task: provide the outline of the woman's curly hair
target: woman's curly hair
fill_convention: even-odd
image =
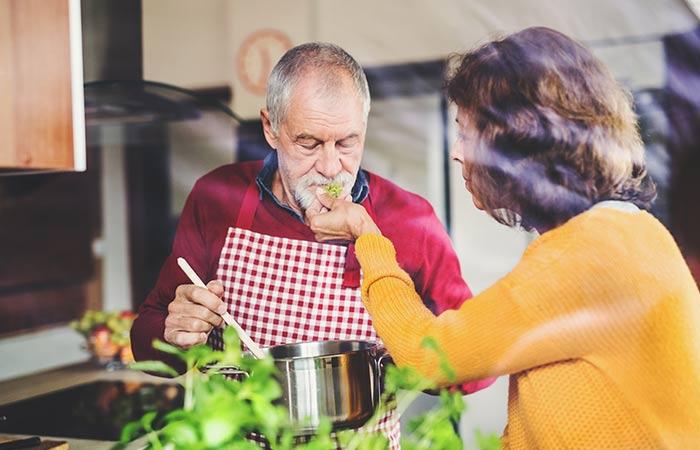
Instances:
[[[455,70],[446,78],[447,97],[464,111],[478,137],[473,150],[473,161],[467,162],[471,189],[486,211],[500,222],[511,226],[520,225],[527,228],[554,228],[602,200],[628,201],[648,210],[655,197],[655,186],[646,172],[644,152],[630,93],[618,83],[607,69],[587,48],[559,32],[544,27],[535,27],[495,40],[459,57]]]

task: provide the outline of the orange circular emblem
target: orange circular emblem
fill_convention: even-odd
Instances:
[[[256,95],[264,95],[266,91],[266,85],[268,76],[278,59],[293,46],[291,39],[281,31],[274,29],[263,29],[254,32],[247,36],[241,45],[238,53],[236,63],[238,76],[245,89]]]

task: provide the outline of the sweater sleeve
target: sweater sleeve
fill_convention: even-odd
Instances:
[[[462,276],[460,263],[450,239],[444,227],[431,209],[431,214],[426,218],[424,231],[422,234],[424,238],[421,255],[423,261],[420,281],[423,285],[417,289],[422,292],[423,303],[425,304],[427,299],[434,304],[434,311],[437,316],[448,310],[457,309],[473,295]],[[465,394],[470,394],[486,388],[495,382],[495,376],[483,379],[475,380],[463,384],[458,388]]]
[[[408,275],[397,264],[393,245],[388,239],[374,235],[363,235],[356,242],[356,251],[365,275],[362,289],[363,299],[378,332],[397,364],[415,367],[421,374],[435,379],[441,384],[448,383],[443,374],[436,374],[437,356],[431,351],[422,348],[421,343],[426,335],[435,338],[458,375],[459,381],[467,381],[513,373],[558,360],[582,356],[594,346],[604,345],[613,339],[608,331],[615,328],[604,322],[612,316],[580,307],[581,298],[568,294],[576,287],[556,282],[556,275],[542,269],[550,263],[538,266],[539,261],[523,261],[511,272],[488,289],[463,304],[459,310],[449,310],[436,317],[422,303]],[[565,274],[571,268],[549,268]],[[602,307],[605,301],[601,300],[598,307]]]
[[[155,286],[139,309],[138,314],[131,331],[132,349],[136,360],[161,360],[180,370],[184,368],[180,360],[171,356],[153,349],[152,344],[155,339],[164,340],[165,320],[168,314],[168,305],[174,298],[177,286],[191,283],[177,264],[177,257],[184,257],[196,272],[203,277],[207,274],[207,250],[204,238],[198,200],[200,190],[196,184],[186,202],[181,214],[174,240],[172,251],[166,260],[161,270]]]

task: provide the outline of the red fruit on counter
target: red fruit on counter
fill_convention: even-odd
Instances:
[[[111,332],[107,326],[103,325],[99,325],[92,330],[89,341],[96,356],[100,358],[110,358],[117,354],[119,347],[110,340]]]

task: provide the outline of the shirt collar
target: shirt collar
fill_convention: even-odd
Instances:
[[[272,183],[275,173],[278,168],[278,160],[276,151],[271,151],[263,162],[263,166],[257,176],[255,181],[259,188],[260,192],[260,199],[262,200],[264,195],[268,195],[275,204],[281,208],[287,211],[303,222],[303,218],[289,206],[282,203],[276,198],[272,191]],[[351,191],[351,198],[354,203],[360,203],[365,200],[369,193],[369,184],[366,172],[361,168],[357,174],[356,180]]]

